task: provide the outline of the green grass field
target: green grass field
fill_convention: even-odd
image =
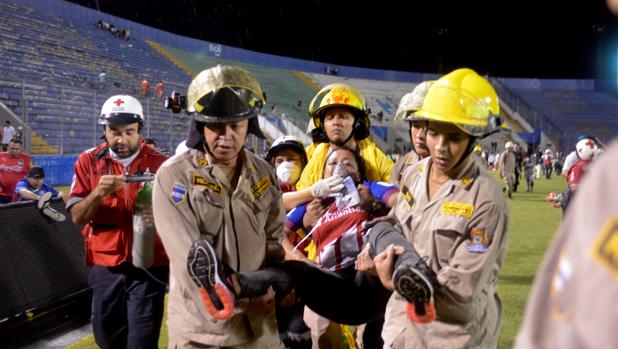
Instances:
[[[559,192],[563,191],[566,185],[564,178],[553,177],[550,181],[544,179],[535,182],[535,193],[521,193],[522,188],[520,184],[520,192],[513,194],[513,200],[509,200],[511,210],[510,235],[508,253],[503,269],[500,275],[498,288],[503,304],[503,317],[502,328],[499,343],[499,348],[503,349],[511,348],[522,320],[528,296],[535,273],[550,242],[561,220],[561,210],[552,208],[544,199],[548,192],[553,191]],[[92,335],[90,335],[70,346],[71,349],[97,348]],[[167,335],[165,323],[163,324],[159,344],[159,348],[167,348]],[[522,189],[525,190],[525,182]]]

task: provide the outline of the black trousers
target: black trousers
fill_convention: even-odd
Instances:
[[[334,272],[322,268],[309,262],[299,261],[287,261],[278,265],[252,272],[238,273],[238,280],[241,287],[240,298],[258,296],[266,293],[271,285],[277,295],[284,296],[293,289],[303,300],[308,307],[320,315],[338,323],[350,325],[357,325],[370,322],[383,316],[391,292],[383,287],[378,278],[355,270],[353,266]],[[402,264],[415,264],[420,258],[409,241],[389,223],[380,223],[369,231],[368,240],[373,246],[372,257],[383,251],[391,244],[402,245],[407,251],[395,260],[395,269]]]
[[[153,276],[162,282],[167,283],[169,271],[167,267],[158,267],[147,269],[151,276],[143,270],[135,267],[128,262],[116,267],[92,266],[89,276],[89,284],[93,291],[92,310],[92,325],[96,343],[102,348],[157,348],[164,308],[164,298],[166,290],[166,285],[154,280]]]

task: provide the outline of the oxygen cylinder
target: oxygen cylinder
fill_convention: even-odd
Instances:
[[[154,225],[154,222],[146,223],[144,216],[144,209],[152,209],[152,182],[143,183],[143,187],[138,191],[136,199],[136,208],[133,215],[133,235],[132,258],[132,262],[135,267],[142,268],[149,268],[154,263],[154,237],[156,233]]]

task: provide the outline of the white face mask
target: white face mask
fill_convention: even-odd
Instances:
[[[299,179],[301,174],[301,170],[300,166],[295,163],[291,161],[285,161],[280,164],[276,169],[276,173],[278,178],[283,182],[290,184],[295,184]]]

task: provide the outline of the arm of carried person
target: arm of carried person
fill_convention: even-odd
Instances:
[[[467,321],[472,319],[478,311],[478,298],[488,288],[494,287],[505,256],[508,237],[508,216],[506,207],[492,203],[488,203],[476,209],[462,237],[456,238],[448,252],[448,265],[442,267],[437,275],[438,282],[443,286],[438,294],[439,299],[436,303],[438,313],[442,316],[451,317],[458,321]],[[449,246],[451,237],[446,234],[438,233],[436,235],[436,245]],[[491,294],[484,297],[494,297]]]

